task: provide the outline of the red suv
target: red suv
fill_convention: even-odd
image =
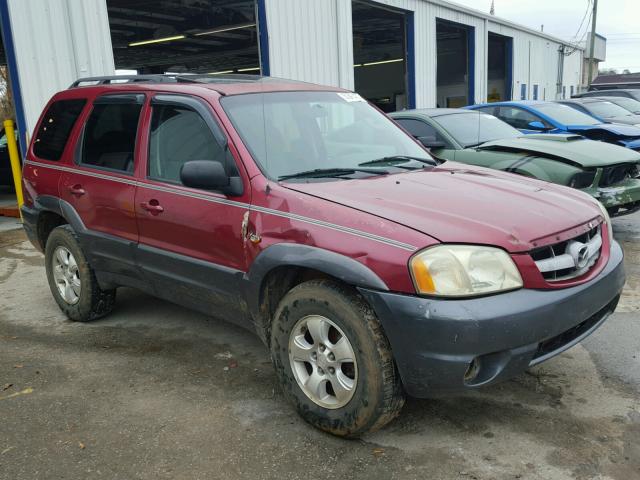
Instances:
[[[55,301],[72,321],[90,321],[112,311],[118,286],[130,286],[254,330],[268,346],[284,392],[308,422],[335,435],[355,436],[382,426],[400,412],[406,394],[423,397],[462,391],[504,380],[569,348],[598,328],[614,309],[625,281],[621,248],[613,239],[608,214],[596,201],[579,191],[502,172],[434,159],[421,145],[357,94],[335,88],[261,77],[191,75],[84,79],[54,96],[44,110],[26,157],[24,223],[31,242],[46,253],[46,272]]]

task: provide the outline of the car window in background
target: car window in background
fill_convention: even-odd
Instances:
[[[153,107],[149,145],[149,177],[169,181],[175,183],[180,183],[180,173],[182,165],[187,161],[198,160],[224,161],[225,152],[216,140],[212,132],[200,115],[194,111],[185,107],[176,105],[158,105]]]
[[[435,142],[442,142],[446,148],[452,148],[452,146],[433,126],[422,120],[406,118],[396,118],[395,121],[411,134],[414,138],[424,140]]]
[[[443,115],[438,116],[434,120],[464,147],[468,147],[477,145],[494,140],[519,137],[522,133],[506,123],[493,116],[479,112],[475,113],[462,113]]]
[[[530,129],[529,124],[532,122],[541,122],[548,127],[552,127],[544,122],[541,117],[521,108],[508,106],[499,107],[498,117],[511,126],[517,129]]]
[[[487,106],[485,107],[481,107],[476,109],[476,111],[478,111],[491,115],[497,116],[499,107],[491,106]]]
[[[85,165],[132,173],[134,165],[134,153],[139,117],[142,105],[141,103],[100,103],[96,101],[85,127],[81,162]]]
[[[632,113],[640,112],[640,101],[625,97],[617,97],[611,100],[611,102],[615,103],[620,106]]]
[[[608,101],[599,101],[597,102],[592,102],[585,104],[585,108],[586,108],[596,115],[606,118],[609,117],[619,117],[631,115],[631,113],[620,106]]]
[[[565,105],[552,103],[544,103],[546,104],[535,105],[537,110],[558,122],[567,125],[596,125],[601,123],[600,121],[584,113],[578,111],[571,107]]]
[[[322,92],[270,92],[223,97],[221,104],[255,159],[267,176],[274,179],[308,170],[331,168],[356,168],[361,163],[389,156],[413,156],[430,160],[430,155],[410,137],[387,117],[354,93]]]
[[[63,100],[52,103],[43,117],[35,138],[33,149],[36,156],[43,159],[56,161],[60,159],[65,147],[71,131],[86,102],[86,99],[75,99],[71,100]]]

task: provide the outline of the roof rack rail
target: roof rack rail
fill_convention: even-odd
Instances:
[[[80,78],[71,84],[69,88],[73,88],[83,85],[81,84],[92,85],[104,85],[109,84],[132,83],[146,82],[151,83],[177,83],[181,82],[190,83],[202,83],[196,78],[189,78],[190,75],[160,74],[149,74],[147,75],[124,75],[102,76]]]

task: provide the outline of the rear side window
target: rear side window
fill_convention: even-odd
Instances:
[[[155,105],[153,109],[151,125],[149,152],[149,177],[175,183],[181,183],[180,176],[181,167],[186,162],[193,160],[206,160],[224,162],[225,152],[215,138],[211,130],[202,117],[196,112],[186,107],[179,105]]]
[[[133,172],[134,164],[134,154],[138,125],[142,104],[125,100],[121,102],[116,99],[109,99],[109,101],[96,101],[85,126],[82,149],[81,164],[129,173]]]
[[[71,100],[62,100],[52,103],[44,115],[35,138],[34,143],[33,150],[36,156],[43,159],[57,161],[62,155],[72,129],[86,102],[86,99],[75,99]]]

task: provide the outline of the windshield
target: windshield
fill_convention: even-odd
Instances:
[[[597,102],[591,102],[584,104],[584,107],[588,109],[592,113],[599,116],[604,118],[613,117],[619,117],[631,115],[631,113],[618,105],[615,104],[608,101],[599,101]]]
[[[635,113],[640,111],[640,102],[631,98],[619,97],[614,100],[611,100],[615,103],[621,106],[630,112]]]
[[[534,108],[558,122],[567,125],[596,125],[601,123],[600,121],[584,113],[578,111],[571,107],[562,104],[544,103],[545,104],[535,105]]]
[[[434,120],[439,124],[463,147],[467,147],[477,145],[494,140],[512,138],[522,136],[522,133],[501,120],[491,115],[478,112],[462,113],[435,116]]]
[[[406,156],[431,160],[431,156],[409,136],[384,115],[370,105],[357,94],[337,92],[268,92],[224,97],[220,102],[251,154],[267,177],[273,179],[316,169],[345,169],[358,168],[360,164],[385,157]]]

